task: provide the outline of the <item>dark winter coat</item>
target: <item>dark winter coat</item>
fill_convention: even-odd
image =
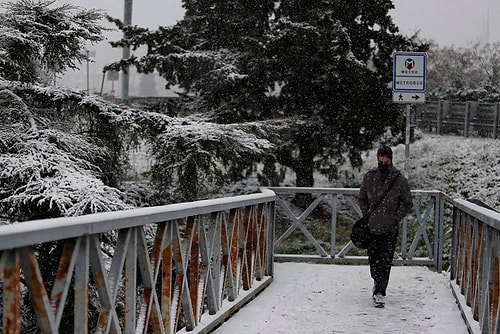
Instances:
[[[402,219],[409,213],[413,206],[412,199],[407,179],[393,166],[391,165],[385,180],[383,182],[381,172],[376,168],[371,170],[364,176],[359,195],[359,205],[364,215],[377,201],[383,194],[393,179],[398,178],[394,185],[378,208],[370,215],[369,226],[371,233],[378,234],[390,232],[398,232],[399,224]]]

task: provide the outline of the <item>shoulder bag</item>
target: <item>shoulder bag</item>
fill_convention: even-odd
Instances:
[[[357,247],[361,249],[367,249],[369,244],[369,240],[370,232],[368,224],[371,213],[377,209],[394,185],[399,176],[398,174],[391,182],[388,187],[384,192],[382,196],[380,197],[372,208],[358,220],[353,225],[350,238],[353,244]]]

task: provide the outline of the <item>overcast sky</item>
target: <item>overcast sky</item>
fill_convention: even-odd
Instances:
[[[418,30],[422,38],[436,41],[441,46],[454,46],[466,47],[479,40],[486,42],[500,42],[500,0],[421,0],[417,1],[405,0],[393,0],[395,8],[391,13],[396,24],[404,35],[411,35]],[[184,11],[181,0],[133,0],[132,23],[139,26],[154,29],[161,25],[168,26],[175,24],[177,20],[182,19]],[[56,4],[69,3],[88,8],[97,8],[105,10],[113,17],[123,19],[124,0],[57,0]],[[98,51],[94,66],[99,73],[104,63],[103,56],[110,57],[114,60],[121,57],[121,51],[110,47],[106,42],[92,48]],[[109,40],[117,40],[121,35],[118,31],[108,35]],[[0,3],[4,3],[8,0],[0,0]]]
[[[420,31],[423,38],[435,40],[441,46],[453,45],[458,46],[467,46],[478,40],[492,42],[500,42],[500,0],[421,0],[417,1],[405,0],[393,0],[396,9],[390,13],[403,34],[410,35],[416,31]],[[161,25],[173,25],[178,20],[182,19],[184,11],[180,0],[134,0],[133,5],[133,23],[143,27],[155,28]],[[104,9],[113,17],[123,19],[124,0],[56,0],[58,4],[69,3],[84,7]],[[8,0],[0,0],[0,3],[4,3]]]
[[[395,7],[391,14],[403,33],[409,35],[418,30],[421,31],[422,37],[435,40],[442,46],[448,45],[467,46],[471,43],[480,39],[484,41],[495,42],[500,41],[500,0],[421,0],[417,1],[405,0],[393,0]],[[155,28],[161,25],[172,25],[183,16],[184,11],[181,4],[181,0],[134,0],[133,5],[133,23],[144,27]],[[111,16],[123,19],[124,0],[57,0],[57,3],[70,3],[84,7],[106,9]],[[8,0],[0,0],[0,3],[4,3]]]
[[[441,46],[468,46],[473,42],[480,40],[486,42],[500,42],[500,0],[421,0],[417,1],[405,0],[393,0],[395,8],[391,14],[403,34],[410,35],[417,30],[421,30],[421,36],[430,39],[435,40]]]
[[[417,1],[405,0],[394,0],[395,8],[391,13],[395,22],[400,28],[403,33],[409,35],[418,30],[421,31],[422,37],[437,41],[440,46],[450,45],[461,46],[467,46],[478,40],[493,42],[500,41],[500,0],[421,0]],[[155,28],[160,25],[172,25],[184,15],[181,0],[134,0],[133,5],[133,23],[144,27]],[[123,19],[124,0],[57,0],[61,3],[70,3],[89,8],[102,8],[108,10],[111,16]]]

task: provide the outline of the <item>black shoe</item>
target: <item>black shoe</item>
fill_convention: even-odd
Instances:
[[[382,294],[378,293],[374,295],[373,294],[373,298],[374,306],[378,308],[382,308],[385,307],[385,298]]]

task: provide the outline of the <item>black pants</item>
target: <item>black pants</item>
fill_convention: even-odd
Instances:
[[[370,243],[368,249],[368,253],[371,277],[374,279],[374,289],[373,294],[379,294],[386,295],[386,290],[388,285],[391,268],[396,245],[398,233],[386,233],[382,234],[370,234]]]

